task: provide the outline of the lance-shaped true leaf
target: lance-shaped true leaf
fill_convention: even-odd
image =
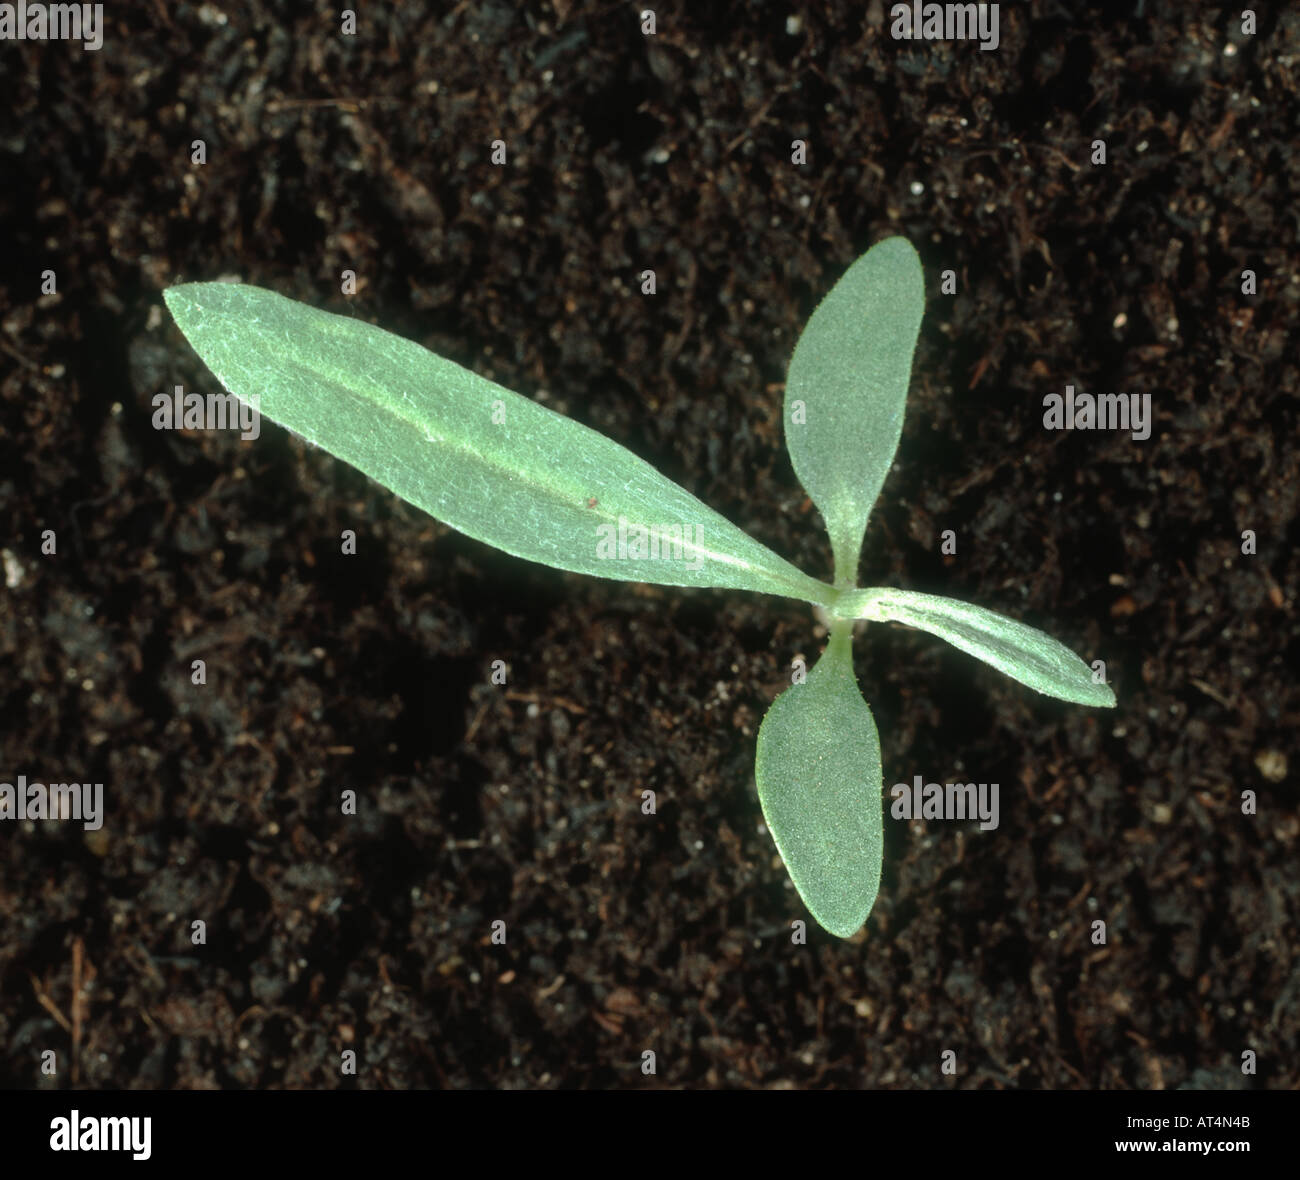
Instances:
[[[191,345],[229,392],[302,437],[345,460],[401,497],[458,530],[516,556],[588,575],[673,585],[740,588],[827,604],[834,594],[752,538],[623,446],[410,341],[353,318],[327,313],[254,286],[212,282],[180,285],[164,291],[167,306]]]
[[[826,650],[804,683],[792,685],[772,704],[761,725],[757,743],[756,782],[765,820],[797,891],[815,920],[833,935],[847,939],[864,923],[875,901],[880,881],[883,848],[881,752],[874,719],[858,688],[852,666],[851,632],[833,633]]]
[[[906,238],[892,237],[877,244],[853,264],[814,311],[799,338],[789,366],[785,391],[785,421],[787,445],[795,472],[823,516],[831,539],[838,585],[855,585],[859,555],[867,519],[892,463],[900,439],[913,355],[924,310],[924,282],[919,256]]]
[[[1043,632],[983,608],[944,597],[896,589],[877,588],[845,594],[839,608],[852,611],[857,617],[878,621],[893,620],[937,635],[961,650],[989,664],[1018,681],[1046,695],[1084,705],[1112,707],[1116,704],[1113,691],[1105,684],[1095,682],[1091,668],[1070,649]]]

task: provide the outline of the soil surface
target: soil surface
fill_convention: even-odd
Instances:
[[[999,44],[894,40],[888,4],[662,5],[651,36],[627,3],[475,3],[366,5],[351,37],[333,5],[108,3],[102,50],[61,42],[4,45],[0,145],[0,517],[4,554],[2,779],[103,781],[105,824],[0,823],[0,1083],[10,1087],[503,1087],[1292,1088],[1300,1086],[1300,885],[1297,881],[1300,545],[1297,8],[1266,2],[1245,34],[1238,4],[1002,4]],[[453,532],[268,421],[256,442],[226,432],[154,430],[151,400],[160,391],[219,391],[161,304],[167,284],[232,276],[414,339],[617,439],[798,566],[829,578],[830,545],[784,451],[781,383],[801,324],[846,266],[874,241],[901,232],[921,251],[928,296],[900,452],[866,535],[861,580],[953,596],[1023,619],[1105,666],[1120,705],[1109,712],[1049,701],[923,633],[875,624],[856,640],[857,675],[881,732],[886,782],[999,782],[1000,826],[886,818],[886,869],[866,929],[846,943],[811,924],[762,824],[753,773],[757,729],[799,655],[812,663],[826,634],[794,600],[593,580],[521,562]],[[1065,388],[1151,394],[1152,433],[1044,429],[1043,397]]]

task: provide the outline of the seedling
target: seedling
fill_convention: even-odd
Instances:
[[[930,632],[1043,694],[1090,706],[1114,706],[1114,693],[1077,655],[1044,633],[974,605],[899,589],[855,586],[866,522],[896,453],[925,297],[920,261],[910,242],[895,236],[879,243],[853,264],[811,316],[793,352],[784,393],[787,443],[795,472],[826,522],[834,558],[834,585],[807,576],[614,441],[404,339],[355,319],[329,314],[254,286],[213,282],[179,285],[163,292],[168,307],[191,345],[229,392],[445,523],[505,552],[557,568],[608,578],[670,585],[733,588],[800,599],[822,608],[830,638],[817,664],[772,703],[757,738],[756,782],[763,814],[796,889],[817,923],[844,939],[863,925],[878,893],[882,859],[882,763],[877,729],[854,676],[851,643],[855,620],[896,621]]]

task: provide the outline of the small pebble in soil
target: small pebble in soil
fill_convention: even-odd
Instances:
[[[1280,782],[1285,779],[1287,771],[1287,762],[1286,755],[1281,751],[1274,749],[1261,750],[1255,757],[1254,764],[1262,776],[1270,782]]]

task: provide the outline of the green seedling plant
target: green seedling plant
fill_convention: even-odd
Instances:
[[[865,923],[878,893],[883,854],[883,779],[879,735],[852,668],[852,637],[856,621],[895,621],[932,633],[1042,694],[1089,706],[1114,706],[1114,693],[1083,660],[1047,634],[977,606],[933,595],[855,584],[867,521],[896,453],[925,298],[921,261],[908,240],[894,236],[877,244],[850,267],[807,322],[792,355],[785,388],[785,431],[793,468],[828,528],[834,563],[833,585],[807,576],[616,442],[409,341],[353,318],[327,313],[254,286],[221,282],[185,283],[163,292],[168,308],[192,347],[231,394],[455,529],[515,556],[587,575],[657,584],[745,590],[805,600],[828,620],[829,640],[816,665],[773,701],[757,738],[756,782],[763,815],[798,893],[816,921],[834,936],[849,938]]]

